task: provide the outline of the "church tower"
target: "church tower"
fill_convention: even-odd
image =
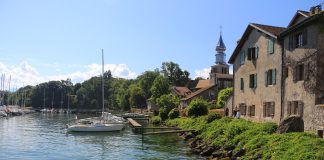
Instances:
[[[217,52],[215,56],[216,56],[216,62],[214,63],[219,64],[223,64],[227,63],[225,61],[225,53],[224,53],[226,49],[225,45],[222,38],[222,34],[220,31],[220,35],[218,43],[215,50],[217,51],[215,52]]]
[[[229,66],[226,62],[225,57],[226,57],[225,53],[226,47],[223,41],[222,35],[222,31],[220,31],[220,36],[215,50],[216,50],[215,58],[216,57],[215,65],[211,66],[210,79],[210,84],[213,85],[217,84],[218,78],[220,75],[224,75],[224,74],[228,75],[229,73]]]

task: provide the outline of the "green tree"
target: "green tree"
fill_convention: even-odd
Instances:
[[[218,94],[217,101],[217,106],[223,108],[225,105],[226,101],[233,92],[233,88],[224,88],[226,89],[222,89]]]
[[[151,90],[150,90],[156,77],[160,76],[158,71],[147,71],[145,72],[141,75],[137,77],[138,83],[139,85],[142,89],[145,94],[146,99],[147,99],[152,96]]]
[[[172,62],[164,62],[162,63],[161,72],[166,77],[168,77],[169,81],[173,84],[171,85],[180,86],[185,86],[190,80],[189,76],[189,72],[185,70],[183,72],[182,70],[179,66],[179,65],[171,61]]]
[[[188,116],[191,117],[196,117],[206,115],[208,114],[208,102],[206,100],[199,98],[195,98],[197,99],[192,100],[189,105],[188,108]]]
[[[170,92],[170,85],[168,79],[167,79],[162,76],[158,76],[154,81],[151,89],[152,95],[152,99],[154,103],[156,103],[156,99],[165,94],[169,94]]]
[[[140,108],[144,108],[142,107],[146,106],[146,101],[144,93],[140,87],[134,84],[132,84],[131,86],[130,84],[129,91],[130,95],[129,100],[130,104],[135,107]]]
[[[160,96],[162,97],[157,98],[157,103],[156,103],[159,107],[163,107],[166,108],[167,115],[173,108],[177,108],[180,104],[180,98],[177,96],[175,96],[171,94],[166,94],[164,95]]]

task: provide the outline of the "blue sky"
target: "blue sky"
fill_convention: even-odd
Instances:
[[[0,0],[0,73],[6,73],[6,76],[12,75],[12,82],[19,86],[29,84],[36,84],[44,81],[71,78],[73,82],[80,82],[89,77],[100,73],[101,53],[101,47],[105,52],[105,68],[113,70],[113,76],[128,78],[134,78],[145,71],[161,67],[162,62],[171,61],[178,63],[182,69],[188,70],[193,78],[199,75],[207,75],[210,66],[214,64],[215,58],[215,47],[218,41],[220,31],[219,26],[223,28],[223,39],[227,48],[226,53],[228,59],[236,46],[236,42],[242,35],[247,25],[251,22],[279,26],[286,26],[297,10],[304,10],[308,11],[310,7],[323,2],[323,0],[273,0],[269,1],[251,0],[247,1],[231,0],[222,1],[210,0],[142,0],[136,1],[130,0],[9,0]]]

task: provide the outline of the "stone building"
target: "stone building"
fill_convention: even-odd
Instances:
[[[324,65],[324,12],[321,11],[321,6],[316,6],[311,8],[310,12],[302,11],[297,11],[297,12],[289,24],[286,30],[280,34],[283,46],[283,65],[284,73],[282,79],[282,90],[283,94],[282,99],[282,116],[285,117],[292,115],[298,115],[302,117],[304,121],[305,130],[324,130],[324,107],[320,104],[324,104],[324,71],[323,73]]]
[[[195,98],[200,97],[210,102],[216,100],[217,94],[220,90],[228,87],[232,87],[233,75],[229,74],[229,65],[226,63],[225,58],[225,52],[226,48],[222,38],[222,34],[220,34],[219,40],[217,45],[216,48],[216,52],[215,56],[216,58],[215,65],[211,66],[210,76],[209,79],[205,80],[201,80],[197,83],[196,88],[196,89],[197,90],[183,98],[182,99],[181,108],[184,108],[188,106],[191,101]]]
[[[249,24],[233,53],[229,61],[234,67],[234,96],[232,100],[232,105],[229,109],[230,113],[236,108],[240,111],[243,118],[249,119],[255,121],[271,121],[279,123],[285,118],[291,115],[298,115],[302,117],[304,121],[305,130],[324,130],[324,109],[323,105],[324,99],[324,57],[324,18],[324,13],[319,5],[311,8],[311,12],[301,11],[297,11],[295,15],[286,28],[256,24]]]
[[[280,83],[281,68],[281,51],[282,49],[278,40],[278,34],[286,28],[251,23],[247,27],[243,35],[228,62],[233,64],[234,81],[233,108],[229,109],[229,115],[232,115],[234,109],[240,110],[241,116],[254,121],[271,121],[280,122],[281,82]]]

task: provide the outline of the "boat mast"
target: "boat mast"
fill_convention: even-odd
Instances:
[[[103,117],[104,109],[104,59],[103,48],[102,50],[102,115]]]
[[[9,106],[10,99],[9,98],[10,88],[11,76],[10,74],[9,83],[9,87],[7,101],[7,105]]]

